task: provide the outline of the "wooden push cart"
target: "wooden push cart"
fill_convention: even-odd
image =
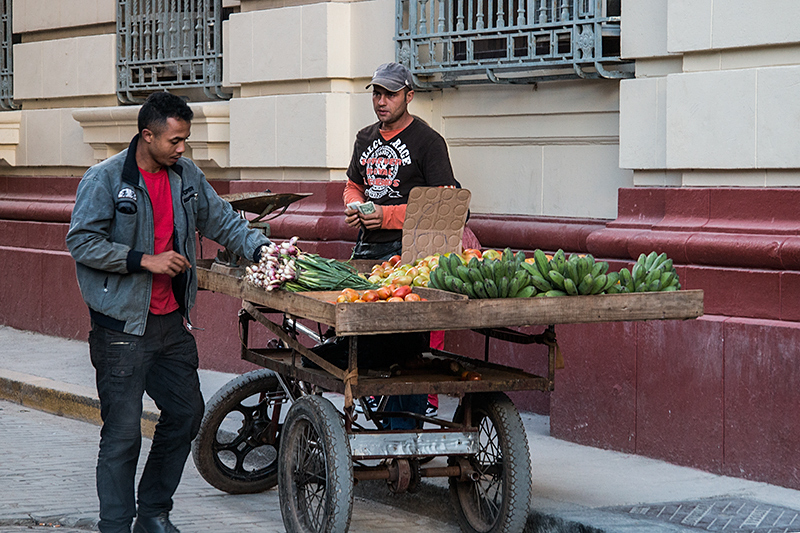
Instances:
[[[220,270],[207,261],[198,266],[199,287],[242,299],[240,318],[243,358],[265,368],[237,377],[211,399],[192,453],[200,473],[213,485],[228,492],[258,492],[278,484],[284,522],[288,532],[345,532],[349,526],[354,481],[384,478],[393,492],[413,490],[424,476],[448,477],[459,523],[465,532],[522,532],[527,516],[531,485],[530,458],[525,432],[518,412],[504,392],[553,389],[558,352],[554,324],[696,318],[703,313],[703,291],[686,291],[549,298],[471,300],[448,292],[420,289],[427,301],[394,303],[334,303],[338,292],[305,293],[268,292],[248,284],[235,272]],[[358,369],[358,340],[366,335],[439,330],[472,330],[510,342],[547,344],[548,348],[548,375],[539,376],[489,361],[488,342],[484,361],[432,349],[426,356],[426,365],[416,369]],[[375,409],[365,398],[428,393],[453,394],[461,399],[453,421],[412,413],[386,412],[384,402]],[[309,349],[303,335],[315,344],[327,341],[321,328],[314,332],[312,322],[334,328],[337,338],[349,341],[348,368],[336,367]],[[250,346],[249,325],[255,321],[265,327],[278,339],[261,348]],[[412,417],[425,424],[422,430],[390,431],[385,422],[390,417]],[[531,325],[545,326],[541,334],[523,334],[510,328]],[[338,409],[322,391],[344,394],[344,406]],[[464,380],[462,371],[476,372],[481,379]],[[429,459],[444,456],[447,464]]]

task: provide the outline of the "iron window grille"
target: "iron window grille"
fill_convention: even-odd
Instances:
[[[12,0],[0,0],[0,109],[7,110],[18,109],[18,105],[14,102],[13,93],[13,48],[14,40],[12,26]]]
[[[621,0],[397,0],[396,39],[397,60],[411,70],[419,87],[442,87],[473,83],[529,83],[549,79],[602,78],[625,78],[633,76],[633,63],[620,58]]]
[[[222,27],[223,15],[222,0],[117,0],[117,94],[122,103],[140,103],[145,95],[159,90],[182,89],[202,89],[209,99],[226,99],[231,96],[222,91]]]

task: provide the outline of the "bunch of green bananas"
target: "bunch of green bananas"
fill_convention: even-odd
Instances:
[[[438,267],[431,271],[428,287],[430,287],[466,295],[470,298],[498,298],[529,297],[535,295],[535,289],[531,284],[530,277],[525,269],[520,266],[524,265],[525,255],[521,252],[513,253],[510,248],[506,248],[500,259],[486,259],[480,260],[474,257],[465,265],[458,253],[440,257]]]
[[[673,260],[668,258],[665,252],[660,254],[654,251],[649,254],[642,253],[630,271],[626,268],[621,269],[620,274],[618,292],[641,292],[674,291],[681,288],[676,270],[673,265]]]
[[[534,264],[526,263],[522,266],[529,274],[531,278],[531,284],[540,292],[536,296],[543,297],[577,295],[594,295],[604,293],[618,284],[619,274],[615,272],[608,273],[609,263],[602,261],[595,261],[594,256],[573,254],[567,259],[566,254],[560,248],[549,261],[544,252],[537,249],[534,253]]]

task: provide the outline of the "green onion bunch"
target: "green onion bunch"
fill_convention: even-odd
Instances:
[[[286,281],[283,285],[284,289],[291,292],[341,290],[345,288],[352,288],[357,290],[375,288],[375,286],[357,273],[357,269],[346,263],[333,259],[323,258],[316,254],[302,253],[295,259],[295,266],[297,273],[295,279]]]

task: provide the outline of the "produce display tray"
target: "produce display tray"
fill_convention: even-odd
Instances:
[[[703,314],[703,294],[702,290],[540,298],[468,299],[462,295],[431,289],[414,288],[429,301],[388,303],[334,303],[338,292],[313,292],[293,293],[281,290],[269,292],[246,283],[236,271],[217,271],[212,265],[212,261],[198,261],[198,283],[200,288],[222,293],[298,317],[308,319],[334,327],[339,336],[444,330],[456,330],[556,324],[679,319],[697,318]]]

